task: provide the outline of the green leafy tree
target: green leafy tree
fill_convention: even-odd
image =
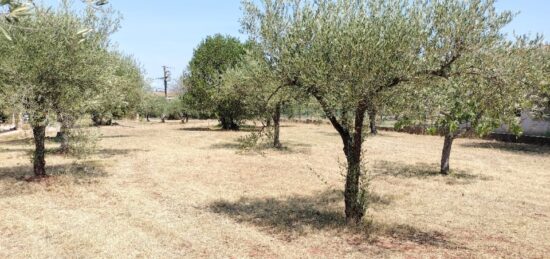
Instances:
[[[150,117],[162,117],[168,110],[166,99],[162,96],[155,95],[152,91],[145,91],[143,95],[143,99],[141,104],[140,111],[145,117],[147,122],[150,122]]]
[[[255,45],[257,44],[250,44],[254,47],[250,48],[248,53],[236,67],[227,71],[223,77],[223,86],[226,92],[230,92],[234,94],[236,98],[240,98],[242,104],[240,114],[246,114],[248,119],[257,119],[265,122],[260,133],[261,135],[265,129],[272,127],[273,131],[266,135],[272,137],[272,146],[276,148],[282,148],[282,144],[280,140],[280,124],[283,107],[288,104],[303,97],[295,92],[277,75],[271,67],[276,64],[270,64],[268,59]]]
[[[96,91],[101,83],[101,75],[107,63],[103,55],[106,37],[88,23],[90,16],[95,16],[96,12],[89,9],[81,16],[77,15],[66,1],[58,9],[52,9],[39,5],[35,5],[32,11],[32,15],[19,20],[16,26],[3,26],[11,37],[11,41],[4,39],[0,40],[0,45],[9,49],[5,51],[12,62],[10,71],[13,84],[24,97],[23,106],[30,115],[30,122],[33,132],[35,147],[33,158],[35,178],[41,178],[46,176],[45,163],[45,146],[46,128],[51,118],[60,113],[72,114],[74,110],[80,109],[82,100],[79,96],[89,96]]]
[[[479,49],[468,54],[473,56],[461,60],[453,64],[446,76],[423,83],[419,90],[419,85],[410,85],[409,90],[400,92],[406,96],[398,106],[409,108],[400,110],[400,115],[408,120],[403,125],[417,122],[424,125],[429,125],[431,132],[440,134],[445,137],[441,160],[441,174],[447,175],[450,171],[450,157],[453,143],[455,139],[465,134],[475,134],[483,136],[504,125],[513,133],[517,135],[521,134],[522,129],[519,123],[518,112],[532,110],[535,104],[531,100],[532,94],[537,92],[540,84],[547,76],[543,71],[544,64],[539,60],[540,39],[528,42],[523,38],[518,39],[514,44],[508,41],[503,36],[484,43]],[[399,96],[399,92],[393,96]]]
[[[133,57],[117,52],[108,52],[106,59],[110,62],[103,72],[103,77],[102,90],[95,94],[92,98],[92,104],[89,108],[88,112],[92,114],[92,119],[95,126],[107,125],[111,125],[114,119],[126,117],[137,114],[143,98],[143,90],[147,85],[144,75],[143,70],[137,61]]]
[[[341,137],[347,162],[345,190],[345,212],[348,222],[359,223],[365,212],[367,190],[360,185],[364,171],[361,165],[365,135],[365,117],[368,110],[382,106],[387,99],[382,98],[391,89],[403,89],[402,84],[428,78],[446,77],[454,63],[458,61],[466,63],[473,55],[467,55],[483,46],[489,38],[500,36],[500,29],[510,18],[510,13],[495,12],[494,1],[407,1],[403,0],[321,1],[307,1],[265,0],[258,6],[252,1],[244,1],[243,27],[253,38],[260,43],[264,52],[277,63],[276,71],[298,90],[307,92],[318,101],[326,116]],[[471,62],[474,67],[479,64]]]
[[[223,129],[238,129],[242,115],[239,108],[240,102],[238,98],[232,99],[233,96],[221,94],[221,82],[222,76],[226,70],[235,66],[241,61],[243,56],[246,52],[246,46],[235,37],[218,35],[208,37],[195,49],[193,57],[189,64],[188,87],[187,91],[183,97],[186,106],[192,109],[197,113],[206,113],[210,115],[214,115],[218,117]]]

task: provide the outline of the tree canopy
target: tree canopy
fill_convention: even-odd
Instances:
[[[326,116],[341,136],[348,164],[345,193],[346,215],[349,222],[358,222],[363,216],[366,191],[361,189],[360,184],[363,173],[361,162],[363,150],[365,113],[369,110],[392,100],[384,98],[389,90],[406,91],[405,84],[416,84],[420,88],[426,87],[423,82],[450,78],[454,74],[469,74],[472,80],[483,80],[483,74],[475,75],[472,71],[484,70],[486,63],[497,64],[501,55],[491,55],[507,42],[501,30],[512,18],[511,12],[496,12],[493,0],[459,1],[408,1],[404,0],[310,1],[264,0],[258,5],[253,1],[244,1],[243,27],[252,40],[259,42],[265,56],[275,64],[274,69],[286,82],[297,90],[307,92],[319,102]],[[448,91],[454,84],[441,84],[442,91]],[[489,94],[498,89],[489,87]]]
[[[18,101],[29,115],[36,147],[33,158],[35,175],[39,177],[45,176],[45,158],[44,141],[46,128],[52,118],[63,116],[76,116],[88,110],[92,104],[91,100],[104,90],[105,85],[110,85],[120,79],[116,73],[121,66],[113,67],[109,45],[109,35],[118,28],[118,18],[108,9],[98,9],[94,6],[87,6],[84,12],[79,16],[65,0],[59,7],[54,9],[35,4],[30,14],[13,24],[8,21],[0,22],[11,38],[0,38],[0,53],[3,57],[2,64],[3,91],[19,96]],[[126,78],[128,71],[121,71]]]
[[[187,84],[188,89],[183,98],[185,104],[197,113],[201,113],[207,116],[217,116],[224,129],[237,129],[242,115],[239,111],[239,100],[228,95],[221,94],[221,84],[222,76],[227,70],[236,66],[242,59],[246,51],[245,44],[241,43],[238,39],[230,36],[224,36],[220,34],[208,37],[195,49],[193,57],[189,64]]]

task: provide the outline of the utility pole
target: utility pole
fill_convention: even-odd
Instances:
[[[168,66],[162,66],[163,68],[163,77],[157,79],[163,80],[164,84],[164,88],[165,100],[168,101],[168,82],[170,78],[171,74]],[[161,119],[163,124],[164,123],[165,123],[166,114],[163,113]]]
[[[165,99],[168,99],[168,81],[170,77],[170,71],[169,71],[167,66],[163,66],[163,78],[162,78],[164,82],[164,87]]]

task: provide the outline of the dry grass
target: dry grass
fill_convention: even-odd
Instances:
[[[124,122],[122,126],[103,128],[99,151],[89,160],[76,162],[53,154],[48,157],[49,170],[56,175],[44,183],[27,183],[19,179],[30,173],[28,140],[0,137],[0,258],[93,257],[151,257],[158,258],[191,257],[239,258],[246,257],[354,258],[377,257],[546,257],[550,251],[550,148],[516,145],[476,140],[457,140],[452,158],[453,176],[441,177],[436,174],[442,139],[435,137],[388,133],[366,140],[367,157],[372,176],[373,195],[365,227],[348,228],[343,224],[342,181],[338,161],[343,161],[340,139],[329,125],[286,124],[282,131],[282,138],[287,147],[284,151],[267,150],[247,153],[238,152],[236,140],[242,133],[211,130],[214,123],[193,121],[187,125],[175,124],[143,124]]]

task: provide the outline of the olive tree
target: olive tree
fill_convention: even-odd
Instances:
[[[276,75],[270,67],[267,59],[260,52],[255,49],[251,49],[236,67],[228,70],[223,76],[223,87],[226,93],[233,93],[242,100],[244,111],[241,112],[251,119],[257,119],[261,121],[263,125],[261,134],[267,128],[272,126],[273,130],[272,134],[266,134],[272,137],[272,146],[276,148],[282,148],[280,137],[280,123],[283,106],[291,100],[297,97],[284,82],[279,80]]]
[[[365,118],[367,111],[384,102],[382,96],[392,89],[401,89],[403,83],[429,78],[445,77],[454,63],[469,56],[466,54],[486,38],[495,37],[494,33],[500,33],[501,21],[509,19],[509,13],[498,14],[494,8],[494,1],[422,1],[390,0],[333,1],[329,0],[308,1],[264,0],[259,7],[252,1],[244,1],[245,15],[243,19],[244,28],[277,63],[277,73],[285,76],[288,83],[300,91],[306,91],[318,101],[325,114],[342,139],[347,165],[345,189],[345,212],[348,222],[359,222],[364,215],[366,191],[361,187],[363,144],[365,137]]]
[[[33,158],[35,178],[41,178],[46,176],[45,163],[45,145],[46,129],[50,119],[59,113],[70,113],[81,108],[82,97],[90,96],[92,92],[97,91],[101,81],[101,75],[107,63],[102,54],[104,50],[101,40],[106,38],[96,36],[101,32],[95,30],[86,23],[87,16],[92,16],[96,13],[90,10],[81,16],[77,15],[66,1],[57,9],[52,9],[39,5],[35,5],[30,16],[19,20],[17,26],[8,26],[4,27],[11,37],[11,43],[6,39],[0,40],[0,45],[7,46],[10,59],[16,61],[11,63],[12,78],[16,79],[12,84],[24,94],[23,103],[25,109],[30,115],[30,122],[33,132],[35,147]]]
[[[95,126],[111,125],[114,119],[132,115],[138,113],[143,97],[143,90],[147,84],[144,75],[143,70],[138,62],[132,56],[126,55],[116,51],[111,51],[105,54],[108,55],[104,58],[109,61],[109,65],[104,68],[101,89],[92,98],[87,112],[92,115],[92,120]]]
[[[450,171],[450,157],[453,143],[455,139],[467,133],[483,136],[502,126],[506,125],[510,132],[517,135],[521,134],[522,129],[519,124],[518,112],[533,110],[535,104],[532,100],[533,94],[537,93],[539,86],[548,75],[543,72],[543,64],[539,60],[540,39],[528,42],[523,37],[513,43],[506,41],[503,37],[493,44],[485,43],[492,47],[470,52],[471,57],[460,61],[453,64],[447,76],[428,82],[419,82],[415,85],[407,86],[408,90],[400,93],[395,93],[394,97],[400,98],[400,94],[407,96],[401,99],[402,103],[396,106],[405,107],[399,113],[403,119],[401,125],[421,123],[424,127],[428,126],[431,132],[444,136],[444,142],[441,160],[440,174],[447,175]]]

